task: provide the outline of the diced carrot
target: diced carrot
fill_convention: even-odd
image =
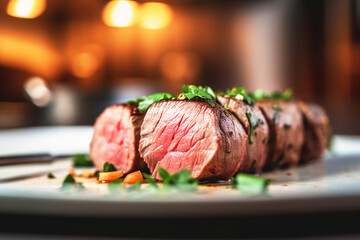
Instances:
[[[81,176],[85,178],[89,178],[93,177],[94,173],[93,175],[93,171],[92,173],[89,169],[83,169],[82,172]]]
[[[126,176],[122,183],[125,184],[134,184],[139,181],[143,182],[143,177],[141,171],[136,171],[131,173]]]
[[[69,173],[71,175],[74,177],[76,176],[76,173],[74,168],[70,168]]]
[[[123,175],[122,171],[114,171],[110,172],[100,172],[99,175],[99,182],[104,181],[111,181],[119,178],[123,176]]]

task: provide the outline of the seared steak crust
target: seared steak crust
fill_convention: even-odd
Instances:
[[[231,97],[218,95],[217,98],[222,106],[227,106],[229,110],[235,115],[245,128],[249,138],[252,134],[253,141],[247,141],[246,155],[238,170],[240,172],[260,172],[266,164],[266,160],[268,153],[269,127],[264,116],[259,108],[255,105],[251,105],[247,104],[241,100]],[[249,119],[247,116],[247,112],[249,112],[251,116],[252,120],[252,125],[249,121]],[[251,131],[251,126],[253,127],[254,131]]]
[[[319,106],[315,104],[311,103],[305,103],[299,100],[299,106],[302,112],[305,131],[305,139],[301,155],[301,161],[305,162],[317,159],[321,157],[325,150],[328,144],[328,140],[330,133],[330,129],[329,120],[324,110]]]
[[[273,100],[264,100],[257,103],[264,115],[270,127],[269,150],[268,158],[266,162],[269,167],[275,167],[291,165],[296,165],[299,161],[304,139],[304,131],[301,112],[296,102],[292,102]]]
[[[211,106],[207,103],[203,102],[171,100],[154,103],[146,113],[141,129],[141,136],[139,148],[140,153],[149,167],[153,177],[159,179],[158,171],[160,166],[172,173],[176,172],[182,169],[189,169],[192,176],[198,179],[228,179],[236,173],[244,157],[248,139],[244,128],[234,116],[219,105]]]

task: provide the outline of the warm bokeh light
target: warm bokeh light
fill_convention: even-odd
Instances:
[[[97,69],[99,65],[99,62],[96,56],[91,52],[82,52],[75,56],[75,57],[73,61],[72,68],[74,75],[81,78],[86,78],[92,76]]]
[[[136,21],[136,17],[138,10],[138,4],[133,1],[115,0],[107,3],[107,4],[104,8],[102,17],[105,24],[112,27],[128,27],[134,25]]]
[[[35,18],[42,14],[44,11],[46,7],[46,0],[10,0],[7,6],[7,13],[12,16],[20,18],[26,18],[30,19]]]
[[[51,92],[46,83],[44,79],[40,77],[32,77],[25,82],[24,89],[26,93],[27,93],[31,100],[36,106],[43,107],[49,104],[51,100],[52,96]]]
[[[60,73],[62,69],[62,62],[61,55],[45,36],[39,35],[35,36],[35,35],[23,30],[18,32],[6,30],[3,26],[0,29],[0,65],[6,66],[17,69],[21,69],[30,73],[43,76],[50,80],[54,80]]]
[[[150,2],[148,3],[144,3],[141,7],[141,21],[140,23],[141,27],[151,29],[161,29],[167,27],[171,22],[173,18],[173,12],[171,8],[167,4],[161,3]]]

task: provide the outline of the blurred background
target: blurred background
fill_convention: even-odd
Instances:
[[[291,88],[297,98],[318,103],[324,106],[330,116],[334,134],[360,134],[360,4],[360,0],[257,0],[253,1],[171,0],[159,2],[145,1],[69,0],[0,0],[0,129],[48,125],[91,125],[106,106],[158,91],[164,91],[177,94],[183,84],[195,84],[208,85],[217,90],[237,86],[244,86],[250,91],[260,88],[269,91]]]

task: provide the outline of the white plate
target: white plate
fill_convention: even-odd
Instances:
[[[48,168],[59,178],[50,180],[44,175],[28,179],[0,183],[0,212],[55,215],[82,216],[151,217],[170,217],[182,216],[186,217],[199,216],[228,216],[280,214],[327,212],[355,210],[360,210],[360,137],[351,137],[337,136],[335,140],[334,153],[329,153],[321,160],[308,164],[292,168],[265,173],[260,176],[272,179],[267,195],[253,196],[248,196],[227,186],[215,187],[200,187],[196,193],[187,193],[162,195],[116,194],[108,194],[107,185],[91,182],[83,184],[87,190],[79,194],[69,194],[59,191],[61,181],[66,173],[66,169],[70,167],[70,160],[57,161]],[[0,140],[5,138],[0,132]],[[76,134],[75,130],[72,134]]]

